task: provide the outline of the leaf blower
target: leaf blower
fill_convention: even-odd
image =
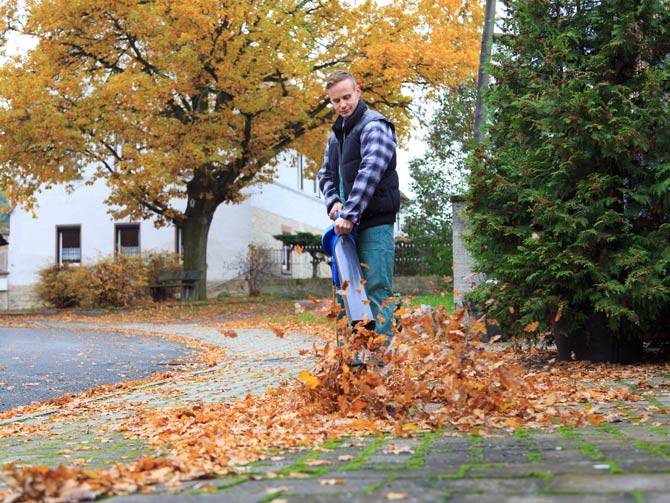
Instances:
[[[361,323],[366,329],[374,330],[376,326],[369,303],[365,288],[365,281],[363,277],[354,234],[336,234],[332,224],[324,233],[322,239],[322,247],[326,254],[331,258],[331,269],[333,281],[342,299],[349,325],[353,327]]]

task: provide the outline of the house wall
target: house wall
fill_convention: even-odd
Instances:
[[[7,269],[8,247],[7,245],[0,245],[0,309],[7,309],[8,305],[9,298],[8,293],[8,274]]]
[[[252,230],[251,241],[272,249],[281,249],[282,243],[272,236],[282,233],[310,232],[321,236],[332,223],[327,214],[324,202],[314,181],[303,177],[301,189],[298,177],[299,170],[286,162],[278,170],[278,177],[275,184],[259,186],[252,212],[250,229]],[[298,253],[294,251],[291,255],[291,265],[290,272],[283,272],[285,276],[298,279],[312,278],[311,256],[307,253]],[[319,269],[319,277],[330,277],[330,268],[322,263]],[[274,273],[282,273],[278,268]]]
[[[83,180],[74,184],[74,189],[68,193],[62,185],[42,192],[34,216],[19,208],[12,210],[10,218],[10,228],[11,234],[8,255],[8,276],[9,290],[5,308],[13,309],[31,307],[41,304],[33,292],[33,286],[38,279],[38,270],[56,263],[56,227],[63,225],[81,225],[81,263],[86,264],[95,263],[99,257],[110,255],[114,252],[115,234],[115,223],[130,223],[126,221],[114,221],[102,203],[108,192],[103,182],[98,182],[92,185],[86,185]],[[156,229],[151,221],[136,222],[140,224],[140,245],[142,250],[159,250],[174,251],[175,232],[173,228]]]
[[[74,189],[69,193],[59,185],[40,194],[38,207],[35,212],[35,217],[18,208],[13,209],[10,219],[11,235],[7,263],[9,291],[4,304],[0,296],[0,308],[15,309],[37,305],[38,301],[33,293],[33,285],[38,280],[37,271],[56,262],[56,227],[64,225],[81,225],[81,244],[82,264],[96,263],[98,257],[114,253],[115,223],[131,223],[114,221],[103,202],[108,191],[103,181],[88,186],[82,181],[74,184]],[[249,189],[247,199],[239,205],[222,204],[214,215],[209,235],[207,263],[208,286],[215,294],[219,284],[238,276],[238,265],[251,242],[275,249],[281,249],[281,243],[271,236],[283,232],[309,231],[319,234],[330,224],[324,206],[312,181],[306,180],[303,186],[306,190],[300,190],[297,169],[288,162],[278,168],[275,183]],[[140,221],[140,228],[140,246],[142,251],[153,250],[175,251],[175,231],[173,227],[154,228],[153,221]]]
[[[56,227],[60,225],[81,225],[81,261],[85,264],[95,263],[100,256],[110,255],[114,252],[115,234],[115,223],[130,223],[126,221],[114,221],[106,210],[106,206],[102,204],[107,192],[105,185],[101,181],[89,186],[82,181],[77,183],[73,191],[68,194],[62,186],[57,186],[42,193],[34,216],[18,208],[12,211],[10,223],[11,236],[9,248],[8,269],[10,276],[10,284],[14,286],[34,284],[37,279],[37,271],[56,262]],[[175,236],[173,228],[156,229],[151,221],[136,222],[140,224],[140,245],[143,250],[152,249],[174,251],[174,242]]]
[[[8,246],[4,245],[0,245],[0,274],[7,271],[8,247]]]

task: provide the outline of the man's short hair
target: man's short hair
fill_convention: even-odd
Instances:
[[[336,70],[329,75],[326,82],[326,88],[327,90],[342,81],[346,80],[350,80],[355,88],[356,87],[356,83],[355,79],[352,74],[346,71]]]

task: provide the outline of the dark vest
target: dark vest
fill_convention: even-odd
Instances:
[[[361,134],[365,125],[374,120],[382,120],[386,122],[394,129],[392,124],[386,117],[369,109],[361,99],[352,115],[344,121],[340,116],[333,126],[333,132],[329,139],[329,151],[328,167],[339,191],[339,172],[338,167],[341,158],[341,166],[343,177],[345,199],[349,196],[361,163]],[[399,181],[396,169],[396,153],[392,158],[359,222],[359,230],[383,224],[393,224],[400,205]]]

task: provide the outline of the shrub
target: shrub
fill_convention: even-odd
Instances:
[[[142,263],[146,270],[146,276],[147,284],[151,285],[155,285],[159,283],[159,276],[161,272],[173,272],[178,271],[182,268],[180,255],[172,252],[152,252],[154,251],[142,255]]]
[[[140,298],[146,296],[147,278],[146,268],[142,264],[141,259],[136,257],[128,257],[121,255],[100,258],[98,262],[89,268],[89,273],[81,278],[82,285],[86,285],[81,304],[88,307],[124,307],[130,305]]]
[[[73,274],[76,268],[70,267],[65,263],[62,267],[56,264],[39,270],[38,272],[39,280],[36,286],[36,295],[44,302],[57,308],[68,308],[80,306],[80,297],[73,281]]]
[[[125,307],[147,297],[149,284],[157,284],[160,272],[180,270],[179,256],[171,253],[152,252],[140,258],[117,255],[100,258],[96,264],[90,266],[82,265],[76,267],[55,265],[44,268],[38,274],[40,279],[36,287],[36,292],[40,299],[57,308],[85,307],[89,308],[104,307]]]
[[[239,259],[238,269],[240,276],[244,278],[247,283],[250,296],[257,296],[261,295],[261,283],[263,278],[271,275],[272,265],[272,259],[268,249],[257,244],[251,243],[248,247],[247,254]]]
[[[530,0],[509,1],[502,43],[496,52],[489,107],[493,112],[488,144],[477,151],[468,198],[472,249],[478,270],[499,281],[488,309],[509,333],[525,335],[536,331],[576,339],[604,335],[617,340],[641,340],[652,333],[664,332],[670,296],[670,135],[670,109],[668,102],[670,75],[670,4],[661,0],[606,0],[598,2]]]

